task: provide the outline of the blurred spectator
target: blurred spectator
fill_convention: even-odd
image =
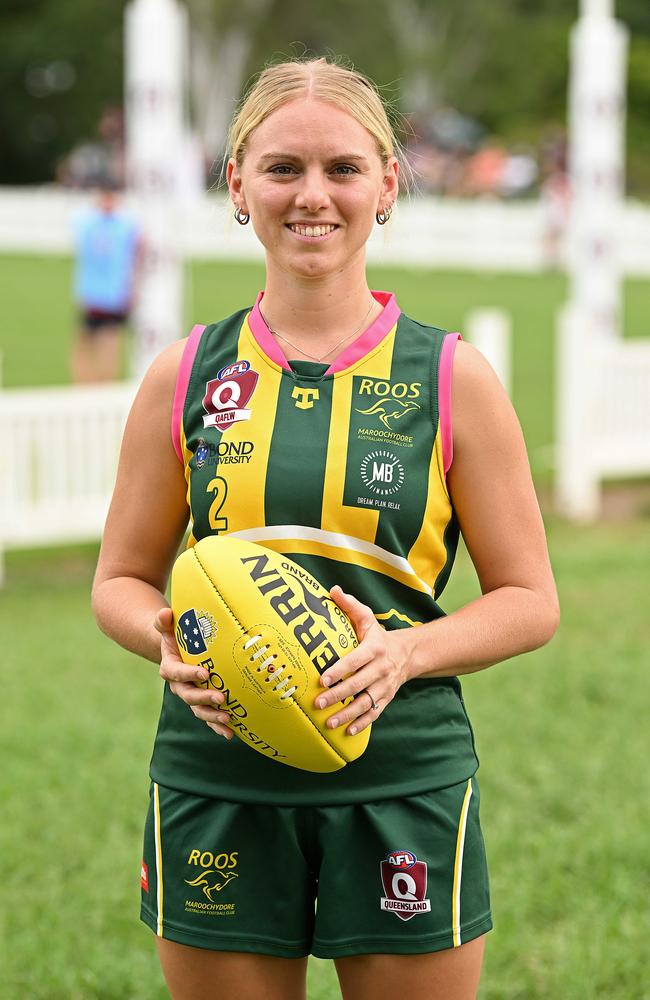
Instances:
[[[77,219],[74,232],[75,258],[74,297],[79,310],[79,325],[72,355],[72,373],[75,381],[84,383],[118,379],[121,367],[121,341],[132,305],[135,287],[138,244],[138,230],[135,221],[119,207],[117,194],[109,181],[104,180],[96,193],[94,204]]]
[[[109,106],[104,109],[97,125],[97,139],[83,143],[73,149],[57,168],[57,178],[62,185],[74,188],[91,189],[101,184],[108,184],[114,189],[125,188],[124,119],[122,109],[118,106]]]
[[[501,191],[508,158],[507,149],[494,143],[488,143],[471,157],[467,164],[464,181],[465,193],[471,196],[486,197],[496,197]]]
[[[537,163],[534,157],[529,151],[519,150],[508,154],[503,170],[500,183],[499,193],[506,198],[512,198],[523,197],[531,193],[538,179],[539,171]]]
[[[553,268],[558,267],[562,261],[562,250],[570,209],[570,185],[567,167],[567,157],[566,140],[563,135],[558,135],[545,142],[542,149],[542,178],[540,188],[540,195],[543,209],[544,221],[543,243],[544,247],[544,258],[548,267]]]

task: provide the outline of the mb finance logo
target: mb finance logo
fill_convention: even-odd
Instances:
[[[361,478],[369,492],[379,496],[388,496],[397,492],[404,483],[405,475],[403,466],[399,459],[390,451],[382,449],[378,449],[366,455],[361,464],[360,469]]]

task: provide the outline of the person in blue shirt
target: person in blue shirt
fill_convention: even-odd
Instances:
[[[121,363],[121,339],[133,302],[139,240],[137,224],[119,205],[117,192],[107,184],[98,189],[94,204],[77,219],[74,232],[75,255],[74,296],[78,311],[78,332],[72,352],[72,373],[75,382],[92,382],[112,380],[119,378]]]

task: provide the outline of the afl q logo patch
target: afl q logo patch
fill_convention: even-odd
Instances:
[[[249,362],[244,360],[221,369],[216,378],[206,382],[206,389],[202,404],[206,413],[203,417],[204,428],[214,427],[223,432],[235,422],[251,419],[252,412],[247,406],[256,388],[259,376],[250,366]]]
[[[418,860],[413,852],[402,850],[390,852],[385,859],[380,862],[380,875],[385,894],[380,900],[380,907],[383,911],[395,914],[399,919],[406,921],[418,914],[431,912],[431,901],[426,898],[427,886],[427,863]]]
[[[361,479],[369,492],[379,496],[388,496],[394,494],[400,489],[404,482],[405,475],[403,466],[399,459],[390,451],[383,449],[378,449],[367,454],[361,463],[360,470]]]

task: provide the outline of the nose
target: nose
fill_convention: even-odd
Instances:
[[[330,199],[327,189],[327,181],[326,176],[320,168],[314,166],[305,170],[299,192],[296,195],[295,203],[297,208],[313,212],[329,207]]]

